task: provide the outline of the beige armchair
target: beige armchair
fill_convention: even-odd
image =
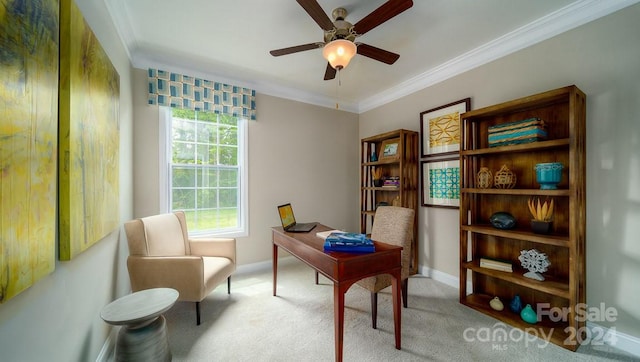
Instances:
[[[196,312],[197,324],[200,325],[200,303],[214,288],[227,278],[227,292],[230,293],[230,277],[236,268],[236,241],[232,238],[188,238],[186,219],[183,211],[152,216],[130,221],[124,224],[128,240],[129,252],[127,263],[132,291],[163,287],[176,289],[179,293],[179,301],[196,302]]]
[[[403,247],[401,261],[402,297],[404,308],[407,308],[408,286],[408,280],[410,273],[411,248],[413,236],[414,215],[415,213],[413,209],[393,206],[381,206],[376,209],[375,216],[370,236],[372,240]],[[357,282],[357,284],[371,292],[372,326],[375,330],[377,327],[377,293],[392,284],[392,278],[388,273],[366,278]]]

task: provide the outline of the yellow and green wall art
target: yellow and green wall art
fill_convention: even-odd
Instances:
[[[60,260],[69,260],[87,249],[119,227],[119,75],[77,6],[72,0],[61,0],[60,9],[61,28],[60,51],[60,95],[59,162],[59,254]]]
[[[0,0],[0,303],[9,300],[55,270],[57,166],[59,15],[59,0],[36,0],[32,1]]]
[[[0,304],[11,299],[53,271],[55,267],[57,237],[59,259],[68,261],[119,227],[119,76],[73,0],[0,0]]]

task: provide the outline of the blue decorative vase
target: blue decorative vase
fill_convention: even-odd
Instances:
[[[374,162],[378,161],[378,158],[376,153],[374,149],[370,157],[370,162]]]
[[[511,301],[509,306],[511,311],[518,314],[520,313],[522,309],[522,305],[521,300],[518,294],[517,293]]]
[[[557,189],[557,185],[561,180],[562,174],[563,164],[558,162],[552,163],[542,163],[536,164],[535,168],[536,174],[536,180],[540,185],[540,189],[547,190],[553,189]]]
[[[537,323],[537,316],[535,312],[532,308],[530,304],[527,304],[524,309],[520,312],[521,319],[528,323],[533,324]]]

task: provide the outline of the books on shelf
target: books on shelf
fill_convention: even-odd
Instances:
[[[512,263],[508,261],[494,258],[482,257],[480,260],[480,267],[491,269],[508,272],[513,272]]]
[[[488,127],[488,139],[489,147],[493,147],[500,146],[533,142],[547,139],[547,133],[544,121],[536,117],[518,121],[494,125]]]
[[[376,251],[373,241],[371,239],[367,238],[365,234],[339,231],[331,233],[326,237],[324,245],[324,251],[338,251],[347,252],[368,253]]]
[[[384,179],[383,185],[382,187],[390,188],[394,188],[399,187],[400,183],[400,177],[398,176],[391,176]]]

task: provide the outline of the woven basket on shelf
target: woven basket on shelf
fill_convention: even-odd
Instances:
[[[516,183],[516,175],[504,164],[500,169],[494,176],[494,187],[502,189],[510,189],[515,187]]]

